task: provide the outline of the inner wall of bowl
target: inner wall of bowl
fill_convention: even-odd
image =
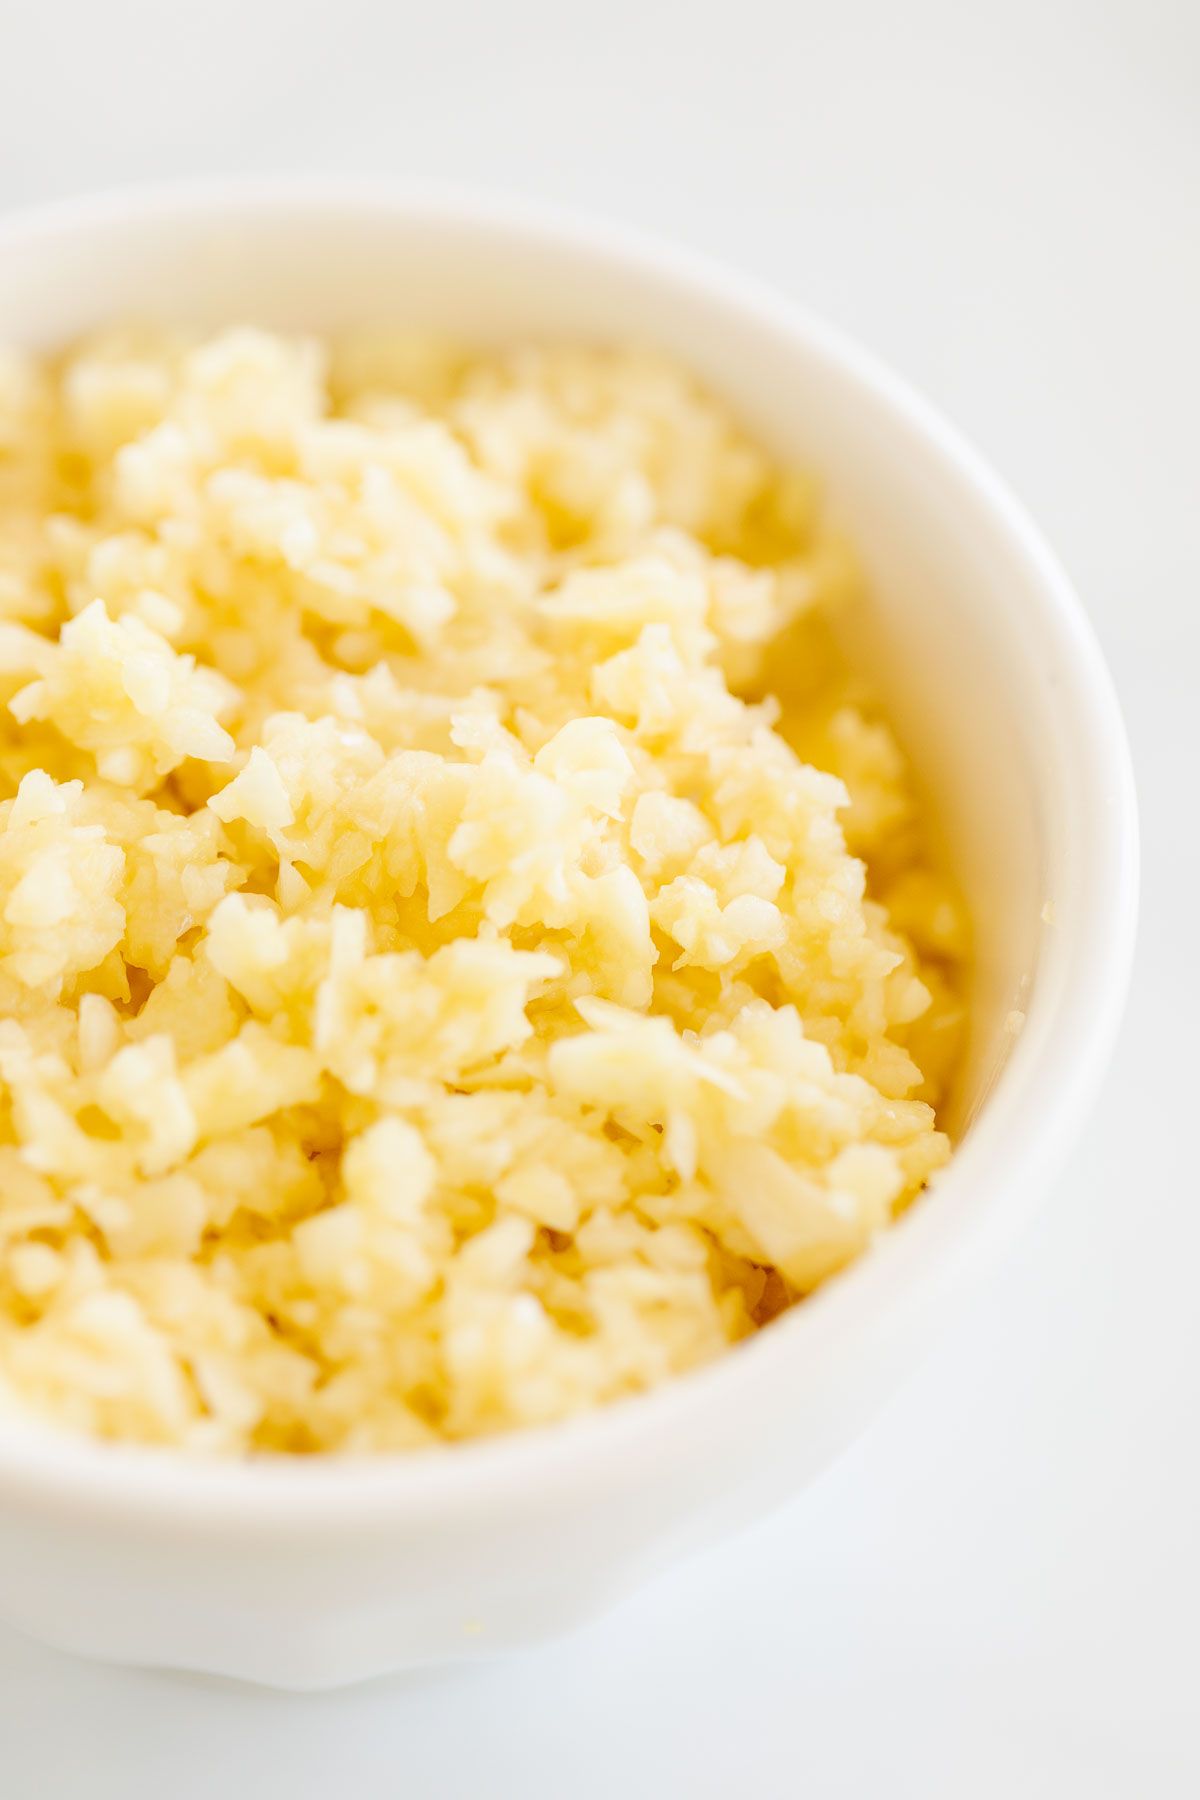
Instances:
[[[972,912],[975,946],[970,1045],[947,1124],[964,1130],[991,1089],[1013,1043],[1012,1014],[1029,1003],[1044,904],[1054,896],[1053,841],[1041,821],[1056,816],[1056,768],[1038,752],[1053,740],[1053,667],[1019,601],[1027,571],[951,451],[915,428],[906,408],[824,340],[652,261],[644,264],[569,232],[557,235],[538,224],[365,199],[295,197],[219,207],[185,197],[0,236],[0,338],[48,347],[114,318],[335,330],[382,324],[434,329],[481,342],[533,335],[641,342],[660,346],[694,368],[773,449],[820,472],[836,515],[853,535],[869,581],[864,617],[848,621],[855,657],[865,664],[935,806],[951,863]]]

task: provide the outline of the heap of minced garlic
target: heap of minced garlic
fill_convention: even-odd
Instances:
[[[855,1256],[949,1154],[932,1112],[954,1057],[963,924],[927,855],[902,757],[828,656],[823,619],[847,569],[802,478],[776,467],[686,375],[642,353],[537,347],[481,355],[396,339],[333,346],[239,328],[211,338],[113,332],[56,361],[0,357],[0,1404],[104,1436],[232,1452],[395,1449],[553,1419],[650,1385],[715,1355]]]

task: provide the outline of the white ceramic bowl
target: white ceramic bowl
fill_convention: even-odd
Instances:
[[[755,1339],[700,1373],[581,1421],[463,1448],[363,1462],[198,1465],[169,1453],[119,1449],[7,1424],[0,1432],[0,1614],[53,1644],[105,1659],[200,1670],[301,1688],[507,1649],[577,1623],[667,1562],[758,1514],[820,1470],[908,1370],[950,1302],[1043,1196],[1092,1099],[1118,1024],[1132,950],[1136,878],[1135,806],[1125,740],[1109,679],[1077,599],[1031,523],[974,454],[913,392],[838,334],[755,287],[655,245],[523,206],[432,191],[307,183],[165,189],[59,206],[0,226],[0,340],[52,345],[113,316],[327,328],[374,322],[425,324],[477,339],[556,334],[658,343],[691,365],[771,444],[825,472],[832,505],[853,531],[874,583],[862,644],[940,812],[975,915],[979,949],[974,1035],[959,1108],[964,1135],[950,1169],[866,1258]]]

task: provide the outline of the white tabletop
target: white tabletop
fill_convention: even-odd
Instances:
[[[1137,754],[1147,855],[1142,944],[1128,1026],[1102,1105],[1043,1222],[930,1363],[841,1466],[766,1525],[679,1571],[564,1645],[465,1673],[305,1699],[89,1668],[0,1632],[0,1791],[7,1800],[503,1796],[805,1795],[959,1800],[1194,1795],[1200,1788],[1194,1700],[1197,1674],[1200,1186],[1194,1170],[1197,959],[1183,941],[1200,893],[1200,830],[1182,778],[1200,769],[1200,529],[1200,247],[1200,11],[1188,0],[610,0],[578,9],[565,0],[210,1],[188,10],[136,0],[44,0],[7,17],[0,63],[0,206],[136,177],[233,169],[416,172],[522,188],[650,225],[756,270],[854,330],[923,386],[971,433],[1032,506],[1074,573],[1116,670]]]

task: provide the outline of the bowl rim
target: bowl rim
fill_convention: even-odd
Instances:
[[[949,1291],[1010,1238],[1038,1202],[1084,1121],[1111,1054],[1127,994],[1136,933],[1139,837],[1132,763],[1114,686],[1090,624],[1070,581],[1027,513],[985,461],[928,400],[854,339],[757,279],[643,231],[500,190],[429,181],[301,175],[176,181],[122,187],[22,208],[0,218],[0,257],[81,231],[245,215],[371,214],[383,224],[433,223],[592,259],[616,273],[721,305],[756,329],[802,346],[924,449],[943,481],[1010,543],[1026,574],[1023,603],[1063,652],[1072,735],[1091,805],[1083,809],[1080,855],[1093,905],[1079,940],[1058,947],[1063,979],[1057,1009],[1038,1035],[1021,1035],[967,1136],[918,1206],[851,1265],[779,1321],[712,1362],[650,1390],[565,1421],[425,1450],[307,1458],[211,1459],[174,1448],[109,1443],[13,1414],[0,1417],[0,1493],[53,1514],[82,1509],[146,1527],[186,1522],[203,1531],[271,1533],[453,1519],[485,1504],[560,1501],[633,1458],[646,1478],[671,1461],[687,1436],[751,1385],[777,1378],[799,1356],[827,1363],[853,1343],[868,1347],[893,1323]],[[1054,1102],[1039,1104],[1052,1074]],[[954,1204],[970,1188],[972,1206]]]

